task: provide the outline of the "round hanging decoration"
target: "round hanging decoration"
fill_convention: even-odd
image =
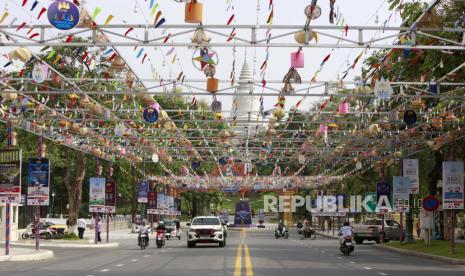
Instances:
[[[47,77],[48,73],[48,66],[40,62],[36,62],[34,65],[32,73],[32,77],[35,82],[39,84],[44,82]]]
[[[417,115],[415,111],[411,110],[406,110],[404,114],[404,121],[409,127],[414,125],[417,121]]]
[[[159,156],[155,153],[151,155],[153,156],[151,157],[152,161],[152,162],[157,163],[159,162]]]
[[[218,161],[220,165],[224,166],[225,165],[227,164],[227,158],[225,157],[221,157]]]
[[[306,163],[306,159],[305,155],[301,154],[299,154],[298,159],[299,164],[303,165],[304,164]]]
[[[125,125],[121,122],[117,124],[114,129],[114,132],[116,136],[120,137],[124,136],[125,131],[126,129]]]
[[[63,1],[54,1],[49,7],[47,13],[48,19],[51,25],[58,29],[63,30],[69,30],[73,28],[78,24],[80,19],[80,15],[79,10],[75,4],[69,1]]]
[[[195,51],[194,52],[192,60],[193,62],[194,67],[201,71],[205,70],[204,69],[207,65],[211,65],[215,66],[219,63],[218,54],[214,51],[207,48],[200,48]]]
[[[149,123],[154,123],[158,120],[159,116],[159,105],[156,103],[149,107],[144,109],[143,116],[144,120]]]
[[[191,164],[193,169],[197,169],[199,168],[201,164],[200,165],[200,161],[196,160],[193,160]]]
[[[356,168],[357,170],[361,170],[363,167],[362,163],[359,161],[357,161],[356,164]]]
[[[304,12],[308,19],[314,20],[318,19],[321,15],[322,12],[320,7],[317,5],[308,5],[305,9],[305,11]]]

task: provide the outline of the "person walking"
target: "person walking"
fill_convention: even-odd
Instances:
[[[77,224],[78,232],[79,239],[83,239],[84,237],[84,233],[86,229],[86,220],[83,218],[81,218],[77,220]]]

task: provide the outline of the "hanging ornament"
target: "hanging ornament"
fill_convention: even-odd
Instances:
[[[125,67],[125,63],[123,59],[118,55],[114,57],[111,63],[110,68],[116,71],[120,71],[124,69]]]
[[[211,105],[212,111],[212,112],[217,113],[221,113],[222,111],[222,103],[215,98],[217,97],[214,97],[214,98]]]
[[[292,93],[294,90],[292,84],[298,84],[302,83],[301,77],[300,76],[295,68],[290,68],[290,69],[286,75],[285,75],[283,80],[284,86],[282,90],[283,93],[288,94]]]
[[[218,91],[219,85],[219,80],[213,77],[215,76],[216,70],[215,66],[210,64],[206,66],[205,67],[203,70],[207,78],[207,89],[206,89],[208,92],[215,93]]]
[[[149,107],[144,109],[143,116],[144,120],[149,123],[154,123],[158,120],[159,116],[160,107],[158,103],[154,103]]]
[[[44,82],[48,75],[48,66],[39,61],[37,61],[34,65],[32,73],[32,77],[34,81],[35,82],[39,84]]]
[[[158,154],[154,153],[153,153],[151,157],[151,159],[153,163],[157,163],[159,162],[159,158]]]
[[[295,52],[291,53],[291,68],[304,68],[304,54],[301,47],[297,52]]]
[[[307,44],[313,39],[315,39],[317,42],[318,38],[317,33],[313,32],[309,30],[305,30],[294,33],[294,37],[295,41],[300,44]]]
[[[298,159],[299,164],[304,165],[306,162],[306,158],[304,154],[299,154]]]
[[[218,64],[218,56],[216,52],[208,49],[209,48],[199,48],[199,49],[195,51],[192,58],[194,67],[201,71],[208,65],[214,65],[214,66]],[[201,64],[199,66],[197,62]]]
[[[376,96],[381,100],[388,100],[391,96],[393,93],[393,89],[389,81],[383,78],[380,78],[382,79],[376,81],[375,86],[373,91]]]
[[[196,44],[196,47],[200,47],[205,48],[207,47],[211,40],[212,39],[208,37],[203,29],[200,28],[196,30],[193,37],[191,38],[191,42],[194,44]]]
[[[409,128],[416,124],[417,122],[417,115],[415,111],[411,110],[408,110],[404,112],[404,117],[403,115],[404,121]]]
[[[27,62],[32,58],[32,54],[30,50],[26,48],[22,47],[20,48],[18,48],[10,52],[9,52],[8,56],[10,61],[17,60],[19,60],[25,63]]]
[[[114,132],[116,136],[120,137],[124,136],[124,135],[126,128],[123,122],[119,122],[119,123],[115,125]]]
[[[313,3],[312,4],[307,6],[304,11],[305,15],[306,15],[307,19],[311,20],[315,20],[319,18],[320,17],[322,12],[320,7],[317,5]]]
[[[126,76],[126,77],[125,81],[127,86],[131,91],[134,86],[135,82],[135,80],[134,75],[130,72],[128,72]]]
[[[342,115],[347,114],[349,111],[349,106],[348,102],[344,101],[340,103],[339,104],[338,109],[338,113]]]
[[[190,0],[192,1],[186,3],[185,6],[185,22],[188,23],[202,23],[203,13],[203,5],[196,0]]]

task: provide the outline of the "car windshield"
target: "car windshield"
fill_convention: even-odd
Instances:
[[[192,225],[220,225],[220,222],[218,218],[196,218],[192,221]]]
[[[173,224],[173,222],[171,221],[164,221],[164,225],[167,226],[172,226]]]

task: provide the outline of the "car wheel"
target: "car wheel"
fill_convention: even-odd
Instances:
[[[178,236],[178,240],[181,240],[181,236]]]
[[[377,239],[375,240],[378,245],[381,241],[380,240],[380,239]]]
[[[187,242],[187,247],[189,248],[193,248],[195,246],[193,242]]]
[[[219,243],[219,247],[225,247],[225,242],[224,241],[220,241]]]

